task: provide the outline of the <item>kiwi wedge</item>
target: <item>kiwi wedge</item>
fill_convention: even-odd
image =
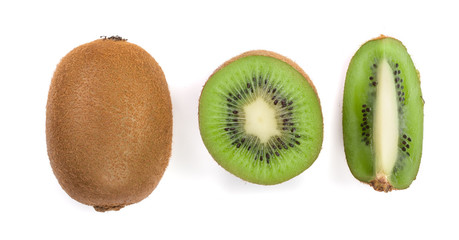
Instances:
[[[153,57],[140,47],[116,36],[93,41],[79,46],[66,55],[57,66],[49,90],[46,115],[46,136],[49,159],[54,173],[63,189],[75,200],[94,207],[96,211],[118,210],[127,205],[138,202],[147,197],[157,186],[167,166],[171,152],[172,132],[172,109],[170,95],[165,77],[160,67]]]
[[[423,110],[424,102],[421,92],[419,75],[405,47],[399,40],[385,36],[381,36],[367,42],[359,49],[350,62],[346,77],[343,99],[343,131],[345,152],[348,165],[354,177],[363,182],[370,184],[375,190],[387,192],[396,189],[404,189],[408,188],[418,173],[422,151],[423,129]]]
[[[267,185],[277,184],[293,178],[311,166],[318,156],[321,149],[323,137],[323,121],[320,102],[315,87],[304,71],[291,60],[276,53],[262,50],[245,52],[227,61],[212,74],[203,88],[199,104],[199,123],[201,135],[205,145],[215,161],[228,171],[242,179],[256,184]]]

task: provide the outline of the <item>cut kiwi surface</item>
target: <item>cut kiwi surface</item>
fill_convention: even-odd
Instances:
[[[388,192],[394,189],[407,189],[416,177],[419,168],[422,150],[423,128],[423,107],[424,103],[421,92],[419,75],[404,45],[399,41],[393,38],[382,36],[366,43],[359,49],[350,62],[346,77],[343,100],[343,130],[346,158],[352,174],[359,180],[370,184],[375,190]]]
[[[199,122],[202,139],[208,150],[217,163],[233,174],[247,181],[264,185],[278,184],[297,176],[311,165],[319,155],[323,138],[323,121],[320,103],[314,86],[302,69],[292,61],[278,54],[267,51],[260,50],[247,52],[228,61],[215,71],[204,86],[200,99],[199,108]]]

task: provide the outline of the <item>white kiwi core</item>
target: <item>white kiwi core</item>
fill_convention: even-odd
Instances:
[[[376,95],[376,102],[374,112],[374,123],[373,142],[374,142],[376,173],[378,175],[390,175],[397,159],[398,149],[399,127],[397,98],[393,72],[389,64],[385,58],[378,64],[377,75],[378,85]]]
[[[278,128],[278,124],[276,118],[276,111],[261,97],[255,98],[255,100],[244,107],[245,120],[244,129],[246,133],[258,137],[261,143],[267,143],[271,137],[282,134]]]

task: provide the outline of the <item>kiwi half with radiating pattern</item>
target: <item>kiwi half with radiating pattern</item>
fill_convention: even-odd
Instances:
[[[233,174],[249,182],[265,185],[277,184],[293,178],[309,167],[319,155],[323,138],[323,121],[320,102],[315,88],[310,79],[300,67],[292,61],[276,53],[261,50],[247,52],[226,62],[213,73],[203,88],[199,104],[199,123],[201,135],[204,143],[210,153],[217,163]]]
[[[345,151],[348,165],[354,177],[363,182],[368,183],[376,190],[387,192],[393,189],[403,189],[408,188],[418,173],[422,151],[423,129],[423,110],[424,102],[421,92],[419,75],[408,52],[401,42],[393,38],[381,36],[366,43],[359,49],[350,62],[346,77],[343,100],[343,130]]]

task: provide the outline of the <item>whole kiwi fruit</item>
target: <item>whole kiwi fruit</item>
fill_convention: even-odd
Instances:
[[[349,167],[352,173],[358,180],[370,184],[375,190],[387,192],[396,189],[407,189],[418,174],[422,152],[423,130],[423,112],[424,102],[421,91],[419,74],[414,65],[412,60],[405,47],[399,40],[385,36],[381,36],[367,42],[361,46],[350,62],[346,77],[343,101],[343,129],[345,153]]]
[[[97,211],[118,210],[127,205],[138,202],[147,197],[157,186],[167,166],[171,152],[172,130],[172,109],[170,95],[165,77],[158,63],[142,48],[119,37],[102,38],[75,48],[62,59],[55,70],[49,91],[46,113],[46,135],[48,154],[53,171],[63,189],[74,199],[84,204],[93,206]]]
[[[291,60],[279,54],[264,50],[248,51],[229,60],[212,73],[202,91],[199,104],[199,123],[201,135],[205,145],[215,161],[228,171],[242,179],[256,184],[269,185],[281,183],[295,177],[311,166],[318,156],[321,149],[323,137],[323,121],[320,102],[315,88],[311,80],[301,68]]]

